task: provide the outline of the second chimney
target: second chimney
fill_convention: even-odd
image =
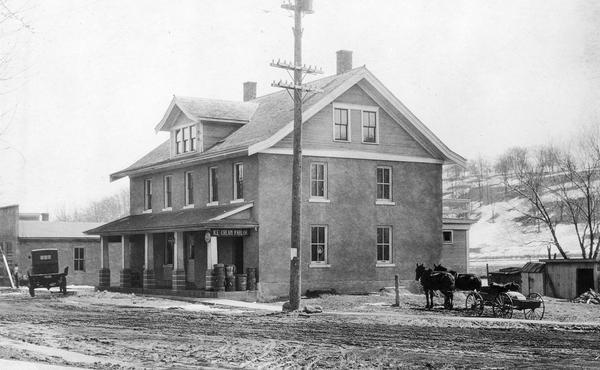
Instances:
[[[349,71],[353,68],[352,65],[352,51],[346,50],[340,50],[336,52],[337,58],[337,75],[339,75]]]
[[[249,81],[243,83],[243,102],[252,100],[256,98],[256,91],[257,83],[255,82]]]

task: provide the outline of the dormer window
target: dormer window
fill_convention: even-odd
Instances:
[[[197,126],[193,125],[180,128],[175,130],[175,138],[176,154],[182,154],[194,151],[196,151],[196,127]]]

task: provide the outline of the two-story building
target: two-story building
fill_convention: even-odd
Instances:
[[[244,83],[244,101],[238,102],[175,96],[155,131],[169,133],[169,139],[129,167],[111,175],[111,180],[130,177],[131,215],[87,232],[101,236],[102,262],[99,286],[110,286],[109,242],[121,241],[121,287],[129,287],[131,272],[143,272],[144,289],[167,288],[175,290],[212,288],[212,266],[217,263],[234,264],[240,273],[250,267],[258,270],[258,289],[261,297],[286,296],[289,288],[290,244],[293,103],[285,90],[256,98],[256,83]],[[433,263],[441,260],[443,242],[442,193],[442,165],[446,163],[464,164],[465,160],[449,149],[420,121],[365,67],[352,69],[352,53],[339,50],[337,74],[311,82],[321,91],[308,94],[303,105],[302,249],[302,289],[335,289],[341,292],[362,292],[391,285],[397,273],[404,279],[413,279],[415,262]]]

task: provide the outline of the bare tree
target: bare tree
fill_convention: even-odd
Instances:
[[[70,212],[63,206],[55,210],[55,218],[59,221],[101,222],[108,222],[120,218],[129,214],[129,189],[123,189],[116,194],[92,202],[81,209],[76,209]]]
[[[508,164],[509,172],[513,175],[505,179],[505,187],[526,201],[529,207],[519,210],[526,218],[534,221],[543,223],[548,229],[551,235],[553,243],[563,258],[567,259],[568,257],[558,239],[556,229],[559,222],[555,216],[557,203],[544,197],[549,188],[548,179],[548,172],[547,161],[543,160],[542,151],[538,150],[532,153],[526,149],[522,148],[511,148],[505,155],[505,159]]]

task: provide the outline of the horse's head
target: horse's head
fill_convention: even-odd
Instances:
[[[415,280],[418,281],[422,276],[425,270],[425,268],[423,264],[421,264],[417,263],[416,265],[415,276]]]

